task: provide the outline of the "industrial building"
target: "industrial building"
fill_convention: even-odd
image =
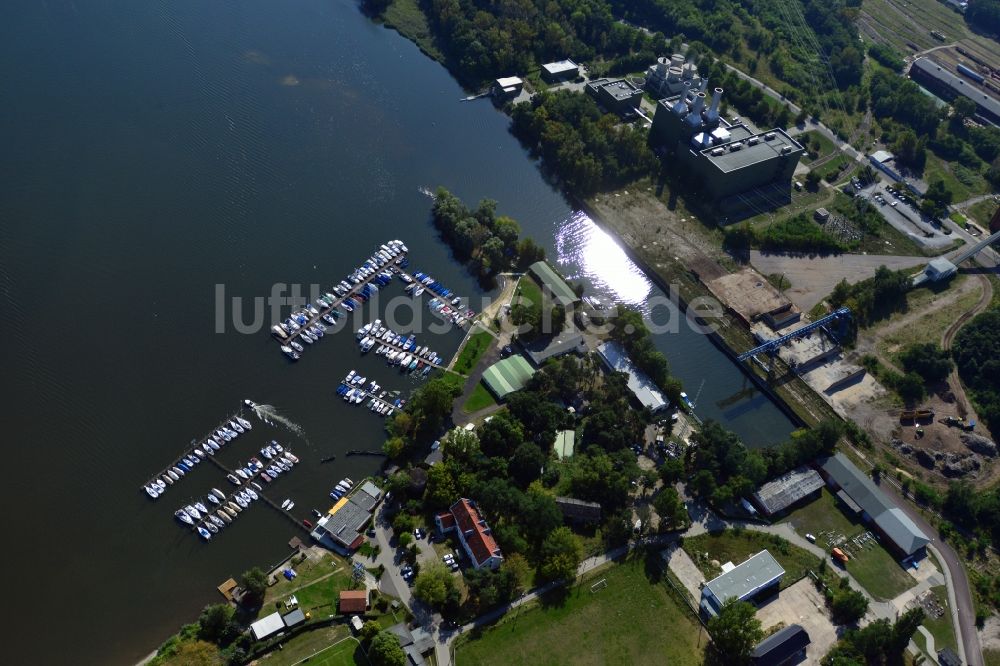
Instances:
[[[634,114],[636,109],[640,106],[644,91],[625,79],[597,79],[589,82],[586,86],[586,92],[593,97],[604,110],[624,116]]]
[[[723,565],[723,573],[714,579],[705,583],[702,589],[701,608],[707,615],[716,615],[721,608],[729,599],[736,598],[743,602],[768,596],[777,591],[785,571],[767,550],[762,550],[737,566],[727,563]]]
[[[551,83],[572,79],[574,79],[579,76],[579,65],[568,58],[559,61],[543,64],[541,67],[541,78],[545,81]]]
[[[627,386],[639,403],[654,413],[667,407],[668,402],[665,396],[651,379],[634,365],[622,347],[614,341],[608,341],[598,346],[597,353],[608,369],[615,372],[624,372],[627,376]]]
[[[915,523],[880,490],[869,477],[862,472],[841,453],[819,460],[820,472],[847,511],[857,515],[870,524],[883,538],[883,543],[901,559],[923,558],[926,546],[930,540]]]
[[[779,514],[808,499],[814,499],[821,491],[825,484],[822,478],[817,471],[806,467],[799,467],[762,485],[751,497],[753,503],[764,515],[771,516]]]
[[[523,388],[536,371],[523,356],[517,355],[497,362],[485,370],[482,377],[482,382],[498,400],[502,400],[508,394]]]
[[[973,84],[983,82],[983,76],[959,64],[957,72],[964,74],[967,80],[927,57],[921,57],[914,61],[910,70],[910,78],[947,101],[953,101],[960,94],[975,102],[977,109],[977,115],[980,119],[995,125],[1000,125],[1000,100]]]
[[[927,279],[933,282],[941,281],[949,278],[955,275],[957,271],[956,265],[946,258],[942,257],[938,257],[930,261],[924,271]]]
[[[715,88],[710,103],[705,90],[708,80],[703,80],[699,88],[694,88],[689,81],[684,81],[682,93],[658,101],[649,139],[653,144],[676,159],[682,168],[691,172],[723,209],[738,210],[748,205],[742,194],[761,188],[773,188],[775,193],[768,195],[772,207],[790,200],[792,177],[805,148],[780,128],[758,132],[740,121],[731,122],[721,117],[719,110],[723,93],[722,88]]]
[[[568,326],[567,329],[563,331],[557,336],[551,338],[546,337],[530,342],[525,342],[519,339],[525,352],[536,366],[541,366],[546,360],[572,353],[585,354],[588,348],[582,334]]]
[[[473,501],[463,498],[452,505],[450,509],[435,516],[435,524],[442,535],[454,531],[476,570],[484,567],[496,570],[503,561],[503,557],[489,527]]]
[[[693,63],[687,62],[683,54],[674,54],[668,58],[664,57],[658,58],[656,64],[648,68],[646,78],[646,88],[656,99],[680,95],[688,86],[697,90],[702,84],[702,79],[698,74],[697,69]]]

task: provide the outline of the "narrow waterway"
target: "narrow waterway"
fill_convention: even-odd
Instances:
[[[292,366],[264,331],[241,333],[268,317],[265,300],[277,285],[326,286],[339,280],[378,244],[400,237],[411,249],[411,269],[426,270],[461,294],[482,295],[431,230],[425,189],[444,184],[471,203],[484,196],[497,199],[500,211],[517,219],[571,278],[583,280],[593,295],[642,307],[657,291],[612,239],[566,204],[507,130],[508,120],[485,101],[458,103],[465,94],[444,70],[395,33],[369,22],[351,1],[309,0],[294,4],[246,0],[186,3],[151,0],[80,3],[57,1],[11,5],[0,28],[0,77],[7,92],[0,164],[0,278],[4,356],[2,384],[8,464],[0,492],[6,511],[8,597],[17,600],[7,652],[9,663],[130,664],[216,598],[215,585],[251,566],[278,560],[296,529],[267,507],[258,504],[206,545],[175,522],[172,511],[226,482],[203,464],[155,503],[139,492],[140,485],[247,398],[274,405],[296,428],[261,424],[220,455],[228,465],[244,460],[272,437],[292,446],[303,463],[268,492],[272,500],[295,499],[299,519],[328,504],[327,492],[337,480],[373,472],[377,459],[344,457],[345,450],[379,448],[384,437],[382,420],[334,398],[337,380],[354,367],[392,389],[407,391],[415,384],[371,358],[360,358],[352,335],[327,336]],[[782,440],[793,426],[772,403],[758,394],[744,396],[745,376],[708,340],[682,326],[678,333],[658,336],[657,341],[697,402],[700,415],[719,419],[755,446]],[[454,331],[425,337],[446,358],[462,336]],[[384,296],[402,293],[397,282]]]

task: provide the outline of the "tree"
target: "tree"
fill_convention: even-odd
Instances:
[[[229,644],[239,633],[239,627],[233,621],[235,613],[235,608],[228,604],[215,604],[207,606],[203,609],[198,621],[199,629],[198,633],[199,637],[207,641],[220,644]]]
[[[521,487],[525,487],[541,475],[542,467],[546,461],[546,457],[535,443],[525,442],[517,448],[510,462],[509,470],[512,477]]]
[[[844,587],[836,591],[831,602],[831,611],[835,622],[839,624],[847,624],[855,622],[861,619],[867,611],[869,602],[866,596],[862,593],[849,587]]]
[[[583,551],[582,541],[567,527],[563,526],[552,531],[544,541],[541,548],[541,564],[539,573],[545,580],[567,580],[575,578],[578,567],[582,559]]]
[[[409,547],[414,541],[414,537],[413,532],[402,532],[398,537],[398,542],[400,547],[405,548]]]
[[[928,382],[940,382],[946,380],[952,369],[952,363],[949,352],[940,349],[936,343],[924,343],[922,344],[911,344],[904,349],[900,356],[900,360],[906,372],[914,372]]]
[[[170,664],[182,664],[186,666],[220,666],[223,661],[217,646],[202,640],[182,641],[178,646],[169,660]]]
[[[360,636],[363,641],[370,641],[383,630],[379,622],[375,620],[368,620],[363,625],[359,633]]]
[[[531,568],[524,556],[518,553],[513,553],[509,555],[506,555],[500,569],[507,574],[511,582],[511,587],[512,597],[516,597],[526,590],[531,580]]]
[[[687,522],[688,516],[686,508],[680,499],[676,489],[671,486],[668,486],[661,489],[652,502],[657,513],[660,517],[663,525],[674,527],[681,525]]]
[[[930,183],[921,203],[921,211],[933,217],[942,217],[947,215],[947,210],[953,199],[953,193],[948,189],[942,179],[938,179]]]
[[[446,603],[456,590],[454,580],[449,570],[445,568],[443,564],[436,562],[421,569],[414,583],[414,596],[423,601],[436,610],[440,610]]]
[[[659,474],[664,484],[671,485],[681,480],[684,474],[684,464],[682,458],[668,458],[659,469]]]
[[[268,586],[266,574],[259,567],[254,567],[244,573],[241,578],[241,586],[245,592],[245,600],[252,605],[263,601],[264,594]]]
[[[952,102],[953,117],[960,120],[971,117],[977,112],[977,104],[971,99],[963,95],[958,95]]]
[[[404,666],[407,658],[405,653],[401,647],[398,638],[393,634],[387,631],[380,631],[372,640],[368,652],[368,657],[374,666]]]
[[[756,617],[756,609],[750,604],[731,597],[722,607],[717,615],[709,621],[708,628],[718,652],[726,657],[727,663],[734,664],[747,663],[752,650],[764,635],[760,622]]]

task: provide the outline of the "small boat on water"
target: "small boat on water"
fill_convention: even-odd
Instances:
[[[177,466],[175,466],[171,468],[171,472],[173,472],[176,476],[173,478],[178,479],[186,474],[185,473],[184,470]]]
[[[256,491],[250,488],[246,488],[246,492],[252,500],[256,501],[260,498]]]
[[[237,420],[241,426],[242,425],[245,430],[252,430],[252,424],[247,420],[241,417],[237,417]]]
[[[211,488],[211,493],[215,495],[218,499],[222,500],[226,500],[226,495],[221,491],[215,488]]]
[[[214,436],[207,441],[208,445],[214,450],[220,450],[221,446],[217,438]]]
[[[238,514],[238,511],[237,511],[232,508],[227,504],[227,505],[223,507],[224,511],[232,518],[236,518]]]
[[[168,475],[170,474],[168,473],[164,474],[163,474],[161,478],[169,484],[171,485],[174,483],[175,479]]]
[[[272,457],[271,453],[266,446],[260,450],[261,455],[266,459],[270,460]]]
[[[199,534],[203,539],[207,541],[211,539],[211,533],[203,527],[199,526],[197,528]]]
[[[155,499],[159,496],[159,490],[151,485],[144,486],[145,491],[150,498]]]
[[[248,507],[248,502],[244,498],[239,495],[237,495],[233,498],[241,510]]]
[[[206,520],[203,524],[204,526],[208,528],[208,530],[214,534],[218,534],[218,527],[211,522]]]
[[[182,508],[186,511],[189,516],[196,520],[200,520],[201,515],[199,511],[191,505],[188,505]]]
[[[249,476],[245,470],[241,468],[235,470],[237,475],[244,480],[248,480]]]
[[[198,501],[194,503],[195,509],[196,507],[199,512],[205,514],[209,513],[204,503]]]
[[[299,459],[291,453],[292,452],[286,450],[284,456],[293,463],[299,463]]]
[[[199,458],[204,458],[207,454],[200,448],[196,448],[193,452]]]
[[[262,492],[263,490],[261,486],[257,483],[255,482],[251,482],[250,485],[258,492]]]
[[[213,524],[220,528],[224,527],[225,523],[217,516],[213,514],[209,514],[209,518]]]
[[[227,523],[232,523],[232,519],[226,511],[222,509],[217,511],[217,515],[223,520]]]
[[[290,510],[289,511],[293,509],[295,505],[294,501],[290,502],[286,510]]]
[[[286,499],[282,502],[281,507],[282,509],[287,510],[292,503],[290,499]]]
[[[187,524],[191,525],[195,524],[194,523],[193,519],[182,509],[175,511],[175,517]]]
[[[270,483],[272,479],[271,478],[266,472],[262,472],[260,475],[260,479],[261,477],[266,483]]]
[[[223,429],[216,431],[216,434],[220,437],[226,442],[228,442],[233,438]]]
[[[216,497],[214,493],[210,493],[207,497],[208,501],[216,505],[220,505],[220,498]]]
[[[309,529],[313,529],[313,525],[312,522],[307,519],[302,519],[302,522],[305,527]]]
[[[241,482],[239,478],[238,478],[234,475],[230,473],[231,474],[227,474],[226,478],[232,483],[237,486],[241,485]]]
[[[347,484],[348,486],[349,487],[354,485],[354,482],[349,478],[345,477],[342,481],[342,482]]]
[[[154,479],[152,485],[156,487],[157,490],[161,493],[166,490],[167,484],[162,481],[163,480],[158,479]]]
[[[241,434],[244,432],[243,426],[233,420],[229,422],[230,427],[238,433]]]
[[[277,441],[271,440],[271,445],[277,453],[281,453],[284,450],[282,446],[276,442]]]

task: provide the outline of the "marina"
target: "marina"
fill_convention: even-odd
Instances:
[[[428,302],[428,307],[434,312],[443,318],[449,320],[454,324],[463,327],[469,324],[476,314],[471,308],[462,309],[462,299],[440,282],[423,272],[407,273],[401,266],[397,271],[401,280],[408,285],[404,289],[414,297],[419,297],[427,291],[434,295]]]
[[[252,428],[252,424],[242,416],[242,409],[225,419],[208,434],[197,440],[193,447],[154,476],[141,489],[153,500],[165,493],[171,486],[180,481],[204,460],[214,460],[215,453],[225,445]]]
[[[301,343],[311,346],[325,337],[328,326],[333,327],[346,311],[351,312],[359,308],[392,280],[393,270],[406,265],[408,249],[400,240],[393,240],[382,245],[357,268],[315,301],[294,312],[282,322],[272,326],[271,334],[278,341],[281,351],[293,361],[299,360],[305,349]]]
[[[372,379],[369,383],[366,377],[362,376],[351,370],[349,374],[343,379],[337,389],[336,394],[349,404],[359,405],[367,401],[369,410],[380,415],[388,417],[407,404],[405,400],[398,397],[399,392],[385,390]]]
[[[358,330],[356,334],[362,353],[367,353],[379,345],[375,350],[376,355],[385,356],[388,364],[398,366],[401,371],[419,372],[425,377],[433,368],[443,368],[442,358],[426,346],[418,346],[414,335],[404,336],[382,325],[381,320],[377,319]]]

